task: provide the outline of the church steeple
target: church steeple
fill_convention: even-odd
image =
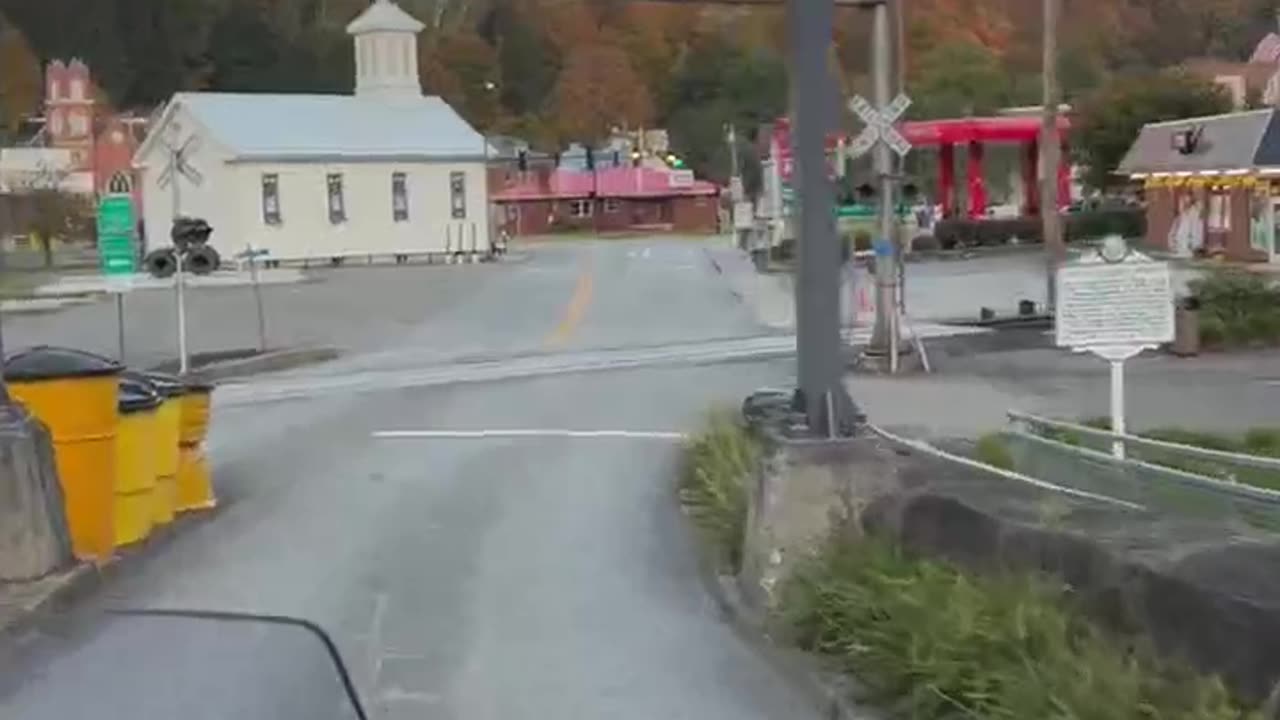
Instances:
[[[347,26],[347,33],[353,37],[356,69],[355,95],[386,99],[422,96],[418,70],[417,36],[426,26],[407,13],[392,0],[376,0],[364,12]]]

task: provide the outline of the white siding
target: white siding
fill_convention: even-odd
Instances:
[[[202,182],[197,186],[184,178],[180,180],[180,211],[182,215],[205,218],[215,229],[209,242],[229,261],[237,231],[237,215],[233,210],[230,167],[225,163],[230,154],[210,137],[199,123],[194,121],[180,108],[173,116],[184,130],[183,138],[196,134],[202,139],[188,162],[202,175]],[[139,158],[142,187],[142,210],[148,250],[172,245],[169,233],[172,222],[172,186],[161,188],[158,181],[168,163],[168,153],[163,143],[155,143],[145,156]],[[163,133],[168,130],[166,125],[153,128],[152,133]]]
[[[242,162],[230,166],[239,234],[234,241],[235,249],[243,249],[247,242],[270,251],[270,258],[283,260],[350,256],[428,253],[474,249],[477,253],[487,251],[489,234],[488,201],[484,163],[411,162],[285,163]],[[262,203],[262,175],[277,174],[281,224],[269,226],[264,219]],[[346,221],[337,225],[330,222],[327,197],[327,175],[342,174]],[[449,173],[460,171],[466,173],[467,217],[460,221],[451,218]],[[392,203],[392,174],[406,174],[409,211],[408,221],[394,222]]]

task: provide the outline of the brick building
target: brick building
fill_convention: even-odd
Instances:
[[[644,167],[610,167],[587,172],[560,168],[517,173],[493,195],[500,227],[513,237],[579,230],[598,232],[638,231],[692,233],[712,233],[718,231],[720,188],[713,183],[695,179],[692,172]]]

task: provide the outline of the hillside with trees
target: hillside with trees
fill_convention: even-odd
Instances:
[[[654,4],[624,0],[400,0],[403,6],[429,25],[422,39],[421,70],[426,90],[443,96],[485,132],[517,134],[547,148],[600,138],[614,127],[667,127],[692,168],[717,179],[725,176],[729,153],[721,139],[725,123],[738,124],[745,143],[759,122],[779,115],[787,104],[783,9]],[[49,58],[78,56],[90,63],[105,100],[119,108],[152,108],[178,90],[341,92],[350,90],[353,63],[344,25],[368,3],[363,0],[0,0],[0,134],[39,103],[38,68]],[[952,116],[1039,101],[1040,3],[1029,0],[906,0],[907,75],[917,117]],[[1080,99],[1114,76],[1152,72],[1200,55],[1242,60],[1276,23],[1274,0],[1064,0],[1061,72],[1067,99]],[[833,61],[845,95],[866,88],[868,17],[855,9],[841,9]]]

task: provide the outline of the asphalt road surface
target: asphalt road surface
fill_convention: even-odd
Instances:
[[[0,658],[0,718],[169,718],[158,701],[129,714],[117,711],[131,683],[143,697],[173,696],[179,687],[200,687],[206,711],[228,701],[233,717],[257,720],[246,707],[277,708],[285,696],[333,697],[325,681],[282,683],[298,663],[296,643],[253,640],[234,652],[221,632],[144,629],[98,613],[112,607],[181,607],[286,614],[314,620],[333,633],[374,716],[384,718],[690,720],[817,717],[809,699],[765,661],[721,616],[701,581],[688,530],[672,498],[680,458],[677,434],[696,429],[710,404],[736,404],[755,387],[790,384],[793,361],[765,356],[733,361],[688,350],[699,341],[761,336],[762,330],[714,274],[698,241],[561,242],[537,247],[525,263],[406,271],[440,284],[431,307],[400,307],[394,327],[368,349],[325,366],[230,386],[215,410],[211,449],[221,507],[128,559],[103,588],[65,615],[39,625]],[[333,298],[315,308],[338,324],[366,322],[354,309],[370,299],[352,296],[349,307]],[[367,270],[387,279],[383,291],[412,290],[394,270]],[[630,353],[632,363],[591,364],[601,353]],[[457,378],[476,363],[487,363],[487,375]],[[347,376],[377,376],[380,382],[344,385]],[[536,374],[502,370],[538,364]],[[209,653],[191,652],[203,642],[214,643]],[[300,716],[316,717],[305,702]]]

